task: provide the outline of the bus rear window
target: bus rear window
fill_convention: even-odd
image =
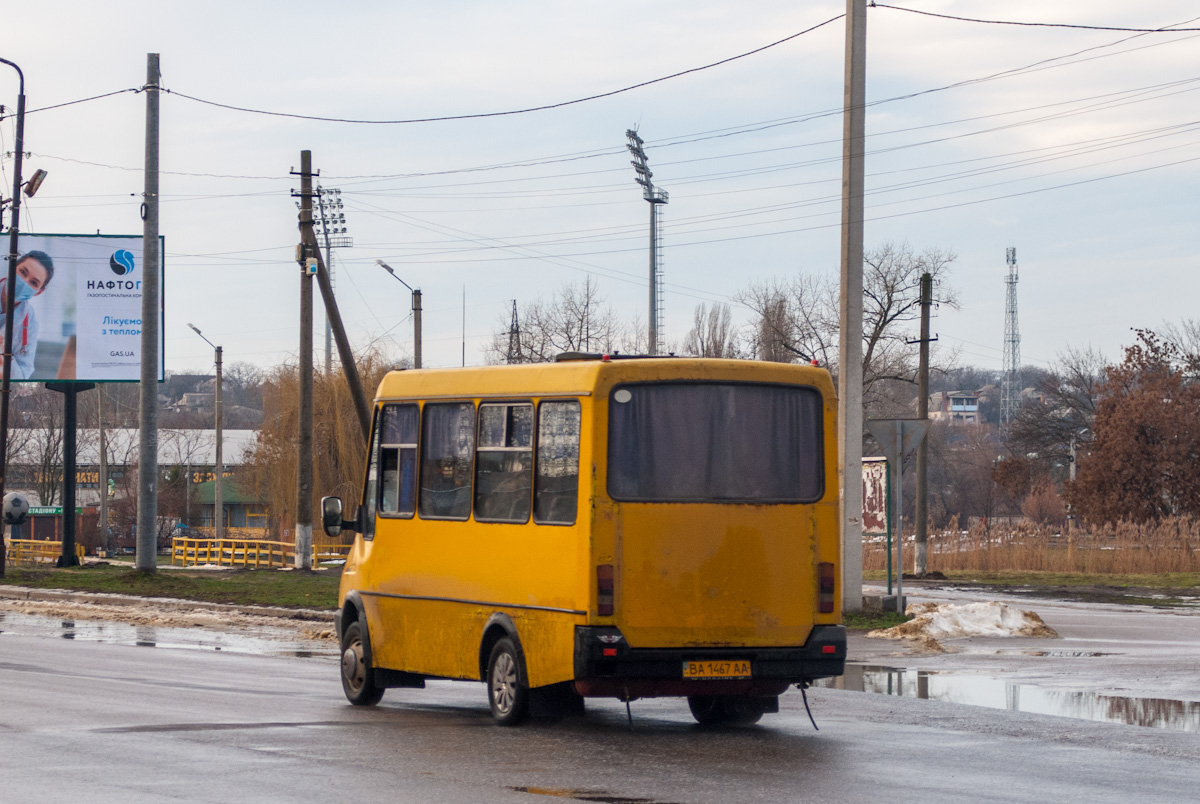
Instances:
[[[640,383],[615,387],[609,397],[608,493],[615,501],[809,503],[819,500],[824,491],[822,413],[823,401],[817,389],[793,386],[726,383]]]

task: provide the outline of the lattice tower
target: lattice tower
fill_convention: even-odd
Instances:
[[[1020,369],[1020,338],[1018,320],[1018,304],[1017,295],[1018,269],[1015,248],[1009,247],[1006,256],[1008,266],[1005,323],[1000,421],[1002,430],[1006,430],[1017,414],[1020,403],[1021,382]]]
[[[517,303],[515,299],[512,303],[512,314],[509,333],[509,340],[506,358],[506,362],[510,364],[525,362],[522,353],[520,339],[520,330]]]

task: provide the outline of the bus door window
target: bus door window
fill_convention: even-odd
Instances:
[[[533,433],[534,409],[531,403],[512,403],[508,404],[481,404],[479,410],[479,430],[476,460],[475,518],[482,521],[527,522],[530,514],[533,465]]]
[[[382,426],[383,416],[378,412],[373,423],[372,433],[369,448],[369,459],[362,501],[365,509],[365,514],[362,518],[362,535],[365,540],[373,539],[375,531],[375,519],[379,494],[379,452],[380,430]]]
[[[539,408],[536,471],[534,491],[534,518],[536,522],[552,524],[574,524],[577,512],[580,436],[580,403],[575,400],[542,402]]]
[[[472,461],[474,454],[475,410],[472,402],[458,403],[428,403],[424,406],[421,432],[419,513],[422,518],[468,520],[471,511],[472,495]]]
[[[380,515],[411,517],[415,510],[417,442],[419,411],[416,404],[390,405],[383,407],[379,455],[381,484],[379,502]]]

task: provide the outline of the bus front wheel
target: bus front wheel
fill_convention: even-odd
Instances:
[[[688,702],[692,715],[699,724],[708,726],[725,725],[751,725],[757,723],[763,715],[760,707],[755,706],[743,696],[700,695],[688,697]]]
[[[345,628],[342,640],[341,677],[344,692],[350,703],[359,706],[373,706],[381,700],[385,689],[376,685],[370,668],[366,662],[360,623],[354,622]]]
[[[528,713],[529,695],[528,684],[522,660],[512,640],[506,637],[499,640],[492,649],[488,663],[487,680],[488,699],[492,715],[498,724],[504,726],[513,726],[524,720]]]

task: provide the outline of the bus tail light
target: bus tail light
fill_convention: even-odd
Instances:
[[[818,613],[833,613],[835,609],[835,585],[834,564],[829,562],[819,562],[818,567]]]
[[[602,616],[612,616],[614,612],[614,569],[612,564],[597,565],[597,615]]]

